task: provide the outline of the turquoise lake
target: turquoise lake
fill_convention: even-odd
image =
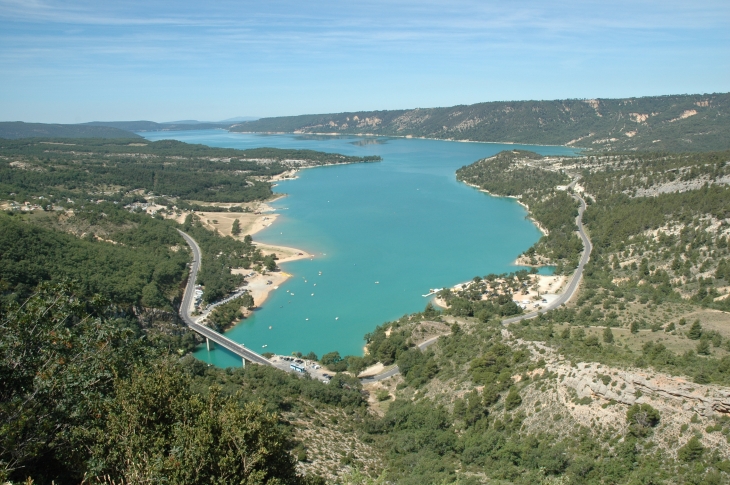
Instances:
[[[281,215],[274,225],[254,235],[254,240],[299,248],[315,255],[315,260],[301,260],[280,265],[294,276],[272,293],[261,309],[228,332],[227,336],[255,350],[285,354],[313,351],[319,355],[336,350],[342,355],[362,355],[365,335],[377,326],[412,312],[423,310],[428,300],[422,296],[431,288],[446,287],[490,273],[512,272],[521,268],[513,264],[516,257],[540,238],[540,232],[526,217],[526,210],[512,199],[493,197],[456,181],[456,169],[505,149],[528,149],[546,155],[570,155],[576,152],[567,147],[510,145],[395,138],[235,134],[220,130],[139,133],[150,140],[171,139],[214,146],[236,148],[270,147],[307,149],[361,156],[380,155],[383,162],[314,168],[300,171],[298,179],[280,183],[274,190],[289,195],[271,204]],[[240,365],[240,359],[222,349],[207,351],[203,345],[195,354],[197,358],[222,367]]]

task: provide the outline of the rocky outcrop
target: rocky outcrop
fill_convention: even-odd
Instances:
[[[574,389],[579,397],[591,397],[618,402],[628,405],[647,402],[648,398],[665,400],[668,404],[709,417],[716,413],[730,414],[730,390],[721,387],[690,383],[683,379],[657,374],[650,374],[639,371],[627,371],[610,368],[594,363],[579,363],[574,367],[564,364],[547,365],[547,369],[563,377],[563,384]]]

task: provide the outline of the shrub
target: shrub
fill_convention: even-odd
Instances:
[[[516,408],[521,405],[522,401],[521,397],[515,388],[512,388],[509,392],[505,399],[505,407],[508,411]]]
[[[688,338],[692,339],[693,340],[698,340],[701,338],[702,334],[702,327],[699,320],[695,320],[691,326],[687,334]]]
[[[686,462],[691,462],[699,460],[702,456],[704,451],[704,447],[697,438],[696,436],[693,436],[685,445],[678,450],[678,456],[679,460]]]
[[[660,413],[654,408],[648,404],[634,404],[627,410],[627,421],[631,433],[637,436],[645,436],[660,422]]]

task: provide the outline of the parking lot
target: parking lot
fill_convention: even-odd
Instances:
[[[278,368],[288,372],[301,373],[307,373],[313,378],[326,383],[334,376],[334,372],[328,370],[320,366],[317,362],[290,356],[273,355],[269,360]]]

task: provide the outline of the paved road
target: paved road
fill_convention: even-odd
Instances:
[[[360,379],[361,383],[365,384],[380,381],[401,373],[397,365],[396,365],[388,370],[380,374],[374,375],[376,376],[362,378]],[[420,350],[423,350],[437,341],[440,336],[436,336],[423,342],[417,345]]]
[[[182,231],[178,230],[191,248],[193,253],[193,259],[190,273],[180,309],[180,315],[187,325],[191,329],[210,340],[234,353],[247,361],[263,365],[273,365],[269,360],[262,356],[229,339],[222,334],[210,328],[196,323],[189,313],[192,301],[194,297],[195,283],[200,266],[201,258],[201,252],[199,247],[195,240]]]
[[[592,250],[592,245],[590,240],[584,231],[582,220],[583,214],[586,208],[586,204],[583,198],[577,195],[572,196],[580,202],[579,214],[576,218],[576,225],[584,246],[584,250],[578,265],[565,290],[560,296],[545,307],[540,310],[503,320],[503,324],[507,325],[513,323],[523,320],[537,317],[540,313],[544,313],[568,302],[574,295],[582,278],[584,268],[588,261]],[[400,372],[397,365],[389,370],[375,376],[361,379],[362,384],[380,381],[393,376]],[[437,341],[438,337],[434,337],[419,345],[422,350]],[[580,178],[578,175],[571,183],[568,187],[572,189]]]
[[[571,279],[563,293],[556,299],[545,307],[537,311],[504,320],[502,323],[506,325],[527,319],[535,318],[540,314],[556,308],[563,304],[567,303],[575,294],[583,274],[584,268],[588,261],[592,250],[592,245],[590,240],[584,231],[582,220],[583,214],[586,208],[586,204],[583,198],[577,195],[572,196],[580,202],[579,214],[576,219],[576,224],[578,228],[578,232],[583,242],[584,248],[580,261]],[[579,178],[578,176],[568,187],[572,188]]]

